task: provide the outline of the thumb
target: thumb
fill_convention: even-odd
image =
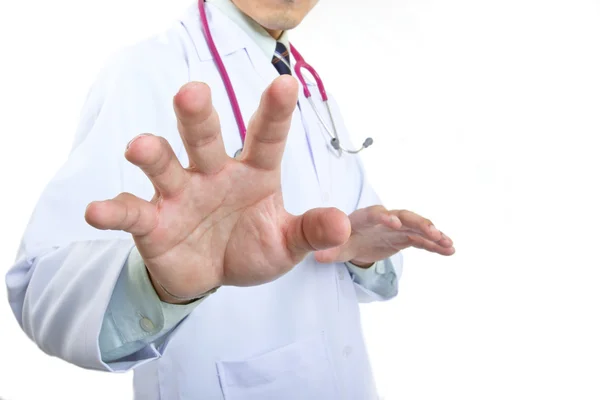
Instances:
[[[305,257],[307,253],[317,250],[323,250],[340,246],[346,243],[351,233],[351,226],[347,215],[341,211],[335,208],[318,208],[307,211],[304,215],[298,216],[290,216],[286,233],[287,246],[294,259],[300,260]]]
[[[121,193],[115,199],[98,202],[93,202],[89,204],[86,210],[85,215],[86,222],[97,229],[106,230],[120,230],[128,232],[135,236],[142,236],[151,232],[155,227],[157,223],[157,218],[156,207],[151,203],[141,199],[129,193]]]

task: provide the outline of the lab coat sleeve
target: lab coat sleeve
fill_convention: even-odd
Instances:
[[[347,261],[346,265],[353,280],[358,286],[372,293],[379,295],[381,300],[391,299],[397,295],[398,287],[396,270],[390,258],[378,261],[368,268],[362,268]]]
[[[151,283],[143,260],[135,246],[129,256],[125,266],[120,274],[104,317],[99,340],[101,354],[103,362],[115,362],[139,351],[160,341],[199,304],[203,301],[206,297],[185,305],[177,305],[165,303],[160,300]]]
[[[403,256],[400,252],[393,256],[379,262],[367,269],[363,269],[348,263],[345,264],[353,280],[359,302],[364,303],[376,301],[384,301],[394,298],[398,292],[398,281],[401,275],[403,266]],[[360,178],[360,189],[354,210],[376,205],[382,204],[380,199],[368,181],[365,169],[359,155],[353,156]],[[345,143],[352,143],[351,139],[347,133],[347,129],[344,123],[338,106],[331,95],[329,101],[333,115],[341,129],[337,131],[342,135],[341,141]]]
[[[165,137],[177,152],[182,149],[172,105],[172,97],[189,78],[185,57],[175,46],[152,40],[137,45],[118,55],[101,73],[88,95],[69,157],[43,191],[23,236],[16,261],[6,275],[9,303],[22,329],[44,352],[85,368],[112,371],[123,371],[157,358],[168,344],[168,337],[159,345],[149,344],[117,362],[105,363],[101,356],[99,337],[109,303],[134,244],[130,234],[118,231],[100,231],[89,226],[84,219],[85,207],[92,201],[112,198],[122,192],[130,192],[149,201],[153,194],[152,185],[139,169],[126,161],[123,154],[127,144],[136,134],[149,132]]]

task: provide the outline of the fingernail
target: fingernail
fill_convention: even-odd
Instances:
[[[140,134],[135,137],[127,144],[126,149],[129,149],[132,143],[141,137],[146,136],[152,136],[152,134],[144,133],[142,134]]]
[[[430,230],[432,234],[441,234],[441,233],[434,225],[430,225]]]

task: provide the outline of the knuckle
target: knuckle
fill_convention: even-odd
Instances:
[[[135,207],[127,207],[125,222],[126,226],[124,230],[131,230],[135,226],[138,221],[140,216],[140,212],[139,208]]]
[[[375,210],[378,214],[382,213],[386,213],[388,212],[387,208],[382,205],[376,205],[378,206],[374,206]]]
[[[113,199],[115,200],[123,203],[128,201],[129,200],[133,197],[134,197],[131,193],[125,192],[123,192],[119,194]]]
[[[410,212],[406,210],[398,210],[396,214],[401,220],[406,218],[409,214]]]
[[[380,215],[388,211],[387,210],[386,208],[380,205],[375,205],[377,206],[370,206],[368,210],[368,214],[369,218],[373,220],[377,219]]]
[[[429,234],[430,232],[430,228],[432,225],[430,222],[426,221],[424,221],[424,222],[420,224],[420,228],[423,234]]]
[[[425,242],[423,238],[419,236],[413,236],[412,245],[415,247],[421,248],[421,249],[425,246]]]
[[[209,124],[206,120],[200,124],[186,137],[186,141],[189,145],[191,147],[196,150],[204,148],[211,145],[217,141],[220,137],[218,132],[210,129]]]
[[[159,137],[157,137],[159,141],[161,148],[161,150],[167,150],[171,149],[171,146],[167,139],[161,136]]]
[[[413,246],[417,243],[416,237],[413,235],[407,235],[407,240],[410,245]]]

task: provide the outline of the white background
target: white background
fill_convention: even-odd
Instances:
[[[411,209],[429,217],[456,241],[457,255],[446,259],[414,250],[406,251],[406,264],[399,297],[389,303],[364,306],[363,318],[365,332],[378,384],[385,399],[578,399],[600,399],[600,266],[599,247],[600,101],[600,0],[378,0],[324,0],[293,34],[293,41],[323,77],[330,91],[335,93],[357,142],[372,134],[376,144],[363,155],[370,178],[389,207]],[[1,228],[0,266],[4,273],[12,264],[22,231],[43,187],[67,156],[83,99],[98,70],[113,52],[165,27],[187,7],[189,0],[54,0],[2,1],[0,8],[0,118]],[[131,399],[131,376],[88,372],[42,354],[19,329],[5,300],[0,301],[0,396],[9,400],[45,399]]]

